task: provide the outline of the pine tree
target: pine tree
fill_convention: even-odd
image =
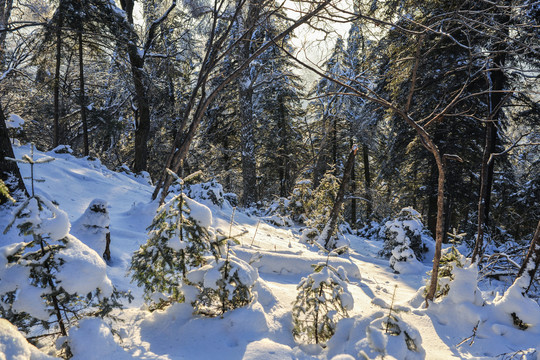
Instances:
[[[292,312],[293,322],[293,335],[298,342],[319,344],[323,345],[334,335],[337,323],[342,319],[348,317],[347,310],[352,310],[353,304],[353,298],[347,287],[348,280],[345,270],[341,267],[336,268],[326,263],[320,263],[314,267],[314,273],[302,279],[299,285],[297,286],[298,294],[294,304]]]
[[[251,301],[253,297],[252,290],[258,278],[257,270],[249,264],[237,257],[231,249],[228,249],[224,257],[220,257],[213,259],[206,265],[187,274],[187,278],[192,286],[196,288],[196,298],[191,301],[195,313],[210,316],[222,316],[225,312],[248,305]],[[227,239],[221,239],[222,242]]]
[[[60,335],[67,336],[67,329],[72,323],[85,316],[107,316],[113,309],[121,307],[120,298],[125,296],[131,301],[131,295],[116,291],[106,273],[106,266],[97,254],[69,233],[70,223],[67,214],[42,196],[34,194],[34,165],[55,160],[49,157],[36,160],[31,156],[25,155],[19,162],[30,164],[32,171],[32,195],[16,209],[13,218],[4,231],[6,233],[15,227],[24,241],[5,246],[0,257],[0,313],[23,332],[30,332],[35,326],[40,325],[46,329],[58,326]],[[80,275],[75,277],[75,271]]]
[[[207,263],[205,256],[212,253],[216,254],[217,250],[212,247],[212,235],[204,224],[200,223],[198,219],[192,217],[190,208],[196,206],[202,207],[182,193],[159,208],[149,228],[149,237],[146,244],[142,245],[134,254],[131,261],[130,270],[133,279],[138,285],[143,287],[145,300],[153,305],[161,306],[169,302],[184,302],[184,297],[178,288],[186,278],[188,272]]]

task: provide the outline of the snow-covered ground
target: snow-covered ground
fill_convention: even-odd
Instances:
[[[68,154],[36,153],[36,159],[47,155],[56,158],[53,162],[36,165],[35,176],[46,180],[35,184],[36,193],[57,203],[74,225],[94,199],[103,199],[109,205],[112,259],[107,268],[107,274],[117,289],[131,291],[135,299],[118,314],[121,321],[111,322],[88,318],[69,330],[69,342],[75,359],[341,359],[377,358],[392,359],[540,359],[540,309],[536,303],[521,296],[516,287],[508,289],[499,287],[480,290],[476,284],[477,273],[475,267],[465,267],[456,271],[448,296],[425,309],[423,299],[423,289],[431,263],[432,254],[428,253],[424,262],[411,273],[395,274],[389,266],[389,261],[377,255],[383,243],[347,234],[352,249],[345,255],[330,257],[329,264],[344,267],[350,281],[348,287],[353,296],[354,306],[338,325],[336,333],[324,348],[296,343],[292,335],[292,306],[297,294],[296,285],[313,270],[311,265],[327,261],[327,256],[314,247],[299,242],[298,228],[282,228],[271,225],[239,209],[235,210],[232,234],[240,234],[241,243],[232,249],[238,257],[246,261],[259,257],[253,264],[259,272],[254,299],[249,306],[225,313],[223,317],[211,318],[193,316],[191,307],[186,304],[175,304],[163,310],[149,312],[145,306],[140,289],[130,281],[128,270],[132,254],[147,240],[147,230],[158,206],[150,201],[153,188],[143,179],[127,174],[110,171],[95,160],[76,158]],[[0,319],[0,359],[33,359],[48,358],[33,347],[27,346],[13,327]],[[228,233],[233,209],[226,203],[221,207],[202,201],[212,212],[212,227]],[[0,247],[18,241],[12,231],[0,236]],[[516,314],[529,327],[523,331],[513,325],[512,313]],[[11,218],[5,211],[0,215],[0,227],[3,231]],[[386,331],[390,314],[400,331]],[[17,158],[30,151],[29,145],[15,148]],[[28,176],[30,168],[20,165],[23,176]]]

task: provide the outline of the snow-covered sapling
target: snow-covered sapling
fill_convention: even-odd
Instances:
[[[198,269],[191,271],[187,276],[190,284],[197,288],[197,295],[191,302],[196,313],[208,316],[215,316],[222,315],[226,312],[249,304],[253,297],[252,290],[258,278],[257,270],[249,264],[236,256],[229,250],[225,258],[212,259],[208,264]]]
[[[323,345],[334,335],[338,321],[349,316],[347,311],[353,308],[353,298],[347,287],[348,280],[345,270],[341,267],[336,268],[326,262],[314,266],[314,272],[308,276],[303,278],[297,288],[298,292],[297,297],[294,303],[292,312],[293,324],[293,335],[298,342],[319,344]]]
[[[383,358],[388,355],[388,350],[391,349],[396,353],[400,354],[405,359],[421,359],[425,358],[425,352],[422,346],[422,339],[418,330],[405,322],[395,313],[387,316],[382,312],[378,312],[374,314],[375,319],[366,327],[366,337],[370,350],[374,353],[371,358],[376,358],[373,355],[377,354]]]
[[[199,179],[201,174],[197,173],[192,174],[187,178],[183,180],[186,181],[185,192],[186,195],[191,198],[198,201],[209,201],[213,204],[221,207],[224,202],[224,197],[223,186],[215,180],[203,183],[199,182],[196,183],[192,182],[187,182],[190,180],[194,181],[195,179]]]
[[[90,314],[104,316],[114,308],[122,307],[118,300],[121,295],[114,290],[106,274],[106,265],[97,253],[69,234],[70,225],[67,214],[43,197],[35,195],[20,205],[5,232],[15,226],[26,241],[13,244],[0,248],[0,309],[5,316],[22,331],[29,332],[36,325],[41,324],[45,329],[58,326],[59,334],[66,335],[66,329],[71,321]]]
[[[310,202],[312,195],[312,182],[306,179],[302,179],[297,181],[291,195],[290,199],[288,203],[288,210],[293,220],[299,222],[305,222],[309,207],[308,203]]]
[[[46,329],[58,327],[58,333],[65,336],[67,328],[72,320],[91,315],[106,316],[112,309],[122,307],[118,299],[124,295],[114,289],[106,273],[106,265],[97,253],[69,234],[70,226],[68,215],[47,199],[34,193],[34,183],[33,168],[35,164],[50,162],[55,158],[33,159],[33,146],[31,156],[24,155],[22,159],[17,161],[31,165],[32,196],[25,201],[15,210],[14,217],[5,229],[4,234],[16,227],[24,241],[8,245],[0,248],[0,313],[23,332],[29,332],[37,325],[41,325]]]
[[[138,285],[144,287],[144,297],[151,304],[159,306],[171,301],[182,302],[184,298],[179,289],[188,272],[206,264],[206,256],[216,252],[211,243],[213,236],[209,231],[212,217],[209,209],[189,198],[185,194],[181,193],[159,208],[149,228],[149,239],[133,255],[130,268],[133,279]]]
[[[111,241],[109,228],[110,222],[109,214],[107,209],[108,205],[105,200],[98,199],[94,199],[79,219],[74,222],[72,232],[76,236],[87,245],[93,249],[99,254],[101,254],[106,261],[111,261],[110,246]]]
[[[226,250],[222,252],[224,257],[217,257],[213,259],[206,265],[187,274],[187,280],[182,288],[192,294],[189,300],[194,308],[196,314],[211,316],[223,315],[225,312],[248,305],[252,299],[252,290],[258,278],[258,272],[252,266],[236,256],[230,246],[241,243],[237,240],[237,236],[232,236],[232,227],[234,219],[235,208],[233,208],[228,236],[222,233],[217,236],[216,244],[221,245],[226,244]],[[195,291],[186,290],[190,288]]]
[[[454,268],[463,268],[466,264],[466,258],[453,246],[449,247],[451,248],[443,249],[439,265],[438,281],[435,296],[435,298],[439,298],[443,297],[447,295],[450,289],[451,283],[454,279]],[[429,276],[427,282],[426,291],[429,286]]]
[[[427,235],[420,218],[420,214],[415,210],[409,207],[401,210],[396,219],[386,222],[380,231],[380,235],[384,240],[384,245],[383,249],[380,253],[381,256],[391,258],[389,260],[391,268],[400,273],[400,263],[408,262],[412,262],[416,260],[422,260],[423,254],[427,249],[423,242],[422,237]]]

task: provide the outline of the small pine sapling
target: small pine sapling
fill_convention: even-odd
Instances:
[[[448,293],[450,289],[451,283],[454,279],[454,268],[463,268],[466,264],[466,259],[454,246],[450,246],[452,247],[443,250],[440,261],[439,266],[437,289],[435,294],[435,298],[440,298],[445,297]],[[429,272],[428,283],[425,289],[426,293],[429,285],[429,279],[431,276],[431,272]]]
[[[203,208],[208,211],[207,216],[211,218],[211,214],[207,208],[190,199],[185,194],[181,193],[160,207],[149,228],[149,237],[146,244],[142,245],[134,254],[131,261],[130,270],[133,279],[138,285],[143,287],[145,300],[154,307],[161,307],[171,302],[184,302],[184,297],[179,289],[188,272],[193,269],[198,268],[206,264],[206,256],[211,253],[216,254],[216,249],[213,248],[211,243],[212,235],[206,226],[211,220],[204,223],[192,216],[192,211],[190,207]]]
[[[197,289],[197,297],[191,302],[194,309],[194,313],[209,316],[222,316],[225,312],[248,305],[251,301],[253,297],[252,290],[258,278],[257,270],[246,262],[235,256],[233,252],[229,249],[226,254],[225,258],[212,259],[208,264],[188,274],[189,283],[194,285]]]
[[[46,329],[57,325],[61,335],[65,335],[70,322],[85,316],[106,316],[115,308],[121,308],[120,298],[125,296],[115,290],[106,275],[105,265],[96,253],[68,233],[70,225],[67,214],[39,195],[35,195],[24,202],[17,210],[13,220],[6,229],[6,233],[14,226],[19,229],[19,235],[32,239],[4,247],[0,261],[0,278],[2,282],[0,289],[0,305],[3,314],[9,314],[8,319],[23,332],[30,332],[35,325],[41,325]],[[86,274],[83,278],[74,276],[74,270]]]
[[[187,276],[187,284],[192,284],[192,288],[196,289],[196,297],[192,299],[191,303],[194,308],[194,313],[209,316],[222,316],[225,312],[248,305],[251,301],[253,297],[252,290],[258,278],[258,271],[246,262],[236,256],[230,245],[240,244],[237,238],[240,235],[232,236],[232,226],[234,217],[235,209],[233,209],[228,237],[223,234],[218,235],[217,245],[222,246],[226,243],[226,249],[224,252],[224,256],[213,259],[206,265],[198,269],[191,271]]]
[[[294,303],[292,312],[293,324],[293,335],[298,342],[319,344],[323,346],[334,335],[338,321],[349,316],[347,311],[353,308],[353,298],[347,287],[348,280],[345,270],[341,267],[336,268],[329,264],[327,259],[327,263],[320,263],[314,267],[314,272],[308,276],[303,278],[297,288],[298,292],[297,297]]]
[[[333,170],[329,170],[321,180],[319,186],[313,191],[312,196],[307,205],[308,210],[307,214],[306,225],[310,228],[315,228],[319,233],[322,232],[326,225],[330,216],[339,188],[339,179],[334,175]],[[338,224],[343,221],[342,210],[341,208]]]
[[[22,331],[28,333],[40,324],[46,331],[52,327],[59,330],[51,335],[60,334],[66,336],[68,325],[84,316],[106,316],[115,308],[121,308],[120,297],[131,297],[116,291],[106,274],[106,265],[97,254],[77,239],[69,234],[70,226],[68,215],[44,197],[35,194],[32,185],[32,195],[16,209],[12,220],[5,229],[4,234],[16,227],[24,241],[6,246],[0,249],[0,313]],[[50,158],[35,161],[33,156],[25,155],[20,162],[30,164],[33,170],[33,165],[54,160]],[[35,180],[32,173],[32,184]]]
[[[312,195],[312,185],[311,181],[306,179],[301,180],[297,181],[291,195],[290,199],[288,203],[288,211],[291,215],[292,219],[297,222],[305,222],[307,219],[307,215],[309,211],[309,205],[308,205]]]

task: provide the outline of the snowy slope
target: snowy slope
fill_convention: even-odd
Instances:
[[[421,288],[431,267],[429,253],[421,271],[405,275],[393,274],[387,260],[377,257],[383,243],[348,235],[352,249],[348,255],[330,258],[329,262],[346,270],[350,281],[349,288],[354,298],[354,308],[349,312],[350,318],[343,320],[326,348],[296,344],[292,336],[291,312],[298,282],[312,271],[311,265],[328,259],[326,255],[318,252],[316,248],[300,243],[298,228],[279,228],[264,222],[239,210],[235,211],[232,231],[230,225],[233,209],[226,204],[220,208],[208,202],[203,203],[212,210],[213,228],[240,235],[241,244],[233,249],[237,256],[247,261],[258,258],[253,264],[258,270],[260,278],[256,288],[256,298],[249,306],[226,313],[222,318],[193,317],[187,304],[175,304],[163,311],[147,312],[142,299],[142,291],[130,282],[127,272],[132,253],[147,240],[147,230],[158,206],[150,201],[153,188],[143,179],[108,170],[96,160],[79,159],[67,154],[37,153],[36,158],[47,155],[57,158],[53,162],[36,166],[36,177],[46,180],[35,185],[37,193],[56,202],[68,215],[72,223],[82,215],[91,201],[97,198],[105,200],[109,205],[112,260],[106,271],[117,289],[132,290],[135,300],[118,315],[124,321],[112,323],[112,327],[119,336],[113,335],[108,324],[98,319],[82,320],[78,328],[70,329],[70,343],[76,359],[324,359],[328,358],[345,359],[369,358],[402,359],[476,359],[509,358],[514,354],[529,359],[540,359],[540,309],[513,292],[498,295],[476,288],[476,269],[464,269],[456,276],[455,287],[443,301],[424,308]],[[402,330],[401,334],[389,334],[383,330],[393,301],[392,309]],[[518,330],[512,323],[511,312],[516,312],[530,327],[526,330]],[[409,351],[405,343],[405,333],[416,341],[417,351]],[[0,247],[18,240],[11,236],[0,235]],[[14,149],[18,158],[29,151],[28,145]],[[10,217],[4,212],[0,218],[0,228],[4,228]],[[23,176],[29,176],[29,168],[21,165]]]

